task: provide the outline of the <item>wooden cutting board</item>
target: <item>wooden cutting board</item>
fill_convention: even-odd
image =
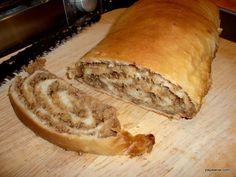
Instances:
[[[77,176],[91,177],[98,176],[102,177],[125,176],[131,177],[138,176],[175,176],[179,177],[190,176],[194,177],[199,176],[236,176],[236,43],[232,43],[221,38],[219,50],[216,57],[213,62],[212,71],[213,84],[205,100],[199,113],[191,120],[169,120],[168,118],[146,110],[132,104],[122,102],[103,94],[96,92],[85,86],[74,83],[74,85],[99,99],[105,103],[109,103],[118,109],[118,115],[123,127],[133,133],[153,133],[156,138],[156,143],[151,153],[143,156],[132,158],[121,156],[108,157],[89,154],[79,154],[75,152],[66,151],[44,140],[37,136],[29,129],[22,124],[16,116],[10,104],[7,94],[8,87],[10,82],[6,83],[0,89],[0,176],[8,177],[15,176],[64,176],[68,177]],[[45,56],[47,60],[46,68],[61,77],[65,78],[66,68],[78,59],[100,41],[105,35],[114,21],[124,9],[120,9],[111,12],[104,15],[99,23],[93,25],[84,30],[81,34],[77,35]]]

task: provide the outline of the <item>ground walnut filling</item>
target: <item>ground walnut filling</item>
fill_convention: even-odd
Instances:
[[[18,77],[15,85],[15,89],[20,100],[35,114],[37,118],[43,125],[48,126],[54,129],[59,132],[80,135],[89,135],[98,137],[103,138],[111,136],[115,136],[120,129],[120,124],[116,116],[116,111],[113,107],[106,105],[102,104],[96,100],[92,98],[66,83],[62,80],[57,78],[53,75],[47,72],[41,71],[37,71],[28,77],[24,78]]]
[[[140,69],[134,65],[125,65],[113,63],[84,63],[82,62],[76,65],[76,77],[83,80],[86,83],[96,88],[102,89],[113,95],[117,96],[129,101],[145,106],[152,108],[159,111],[164,112],[170,115],[178,115],[182,117],[189,118],[196,112],[195,108],[193,104],[190,100],[187,94],[179,87],[171,83],[158,74],[150,72],[149,70],[144,69]]]

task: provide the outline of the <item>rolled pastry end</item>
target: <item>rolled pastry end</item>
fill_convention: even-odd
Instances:
[[[179,86],[172,83],[163,77],[159,74],[151,71],[147,69],[138,67],[134,64],[129,64],[118,62],[111,61],[107,61],[85,62],[82,61],[75,64],[74,68],[69,72],[74,78],[100,90],[111,95],[122,99],[139,105],[165,115],[169,117],[179,118],[180,117],[188,119],[192,118],[196,113],[198,109],[197,105],[194,105],[187,93]]]
[[[155,142],[152,134],[146,135],[140,134],[133,136],[128,132],[121,129],[120,123],[116,115],[116,109],[109,105],[101,103],[100,101],[84,93],[41,67],[36,67],[37,63],[35,63],[32,67],[27,70],[30,73],[25,77],[17,77],[12,83],[9,89],[9,97],[13,108],[20,120],[37,134],[43,138],[65,149],[80,152],[84,152],[105,155],[124,155],[135,156],[150,152]]]

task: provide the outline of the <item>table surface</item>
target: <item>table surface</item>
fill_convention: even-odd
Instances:
[[[102,156],[90,154],[80,154],[62,149],[35,135],[32,131],[22,124],[15,114],[10,104],[7,93],[10,81],[0,87],[0,176],[65,176],[69,177],[74,176],[102,176],[100,177],[111,176],[175,176],[179,177],[188,176],[236,176],[236,44],[221,38],[219,49],[217,55],[212,64],[212,77],[213,83],[199,113],[191,120],[172,120],[134,105],[117,100],[107,95],[97,92],[86,86],[70,81],[77,87],[105,103],[109,103],[118,109],[118,117],[124,129],[128,130],[132,133],[153,133],[156,139],[156,143],[151,153],[138,157],[131,158],[124,156]],[[103,15],[101,20],[56,48],[51,52],[43,56],[47,61],[46,68],[50,71],[61,77],[65,78],[66,68],[76,61],[99,42],[106,34],[112,24],[124,9],[119,9]],[[7,59],[7,57],[0,59],[3,60]]]

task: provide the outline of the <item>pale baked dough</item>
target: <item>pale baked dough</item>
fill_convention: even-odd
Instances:
[[[124,155],[135,156],[140,155],[146,152],[150,152],[154,144],[154,137],[152,134],[144,135],[140,134],[133,136],[128,132],[121,129],[120,123],[116,116],[116,111],[113,107],[106,105],[82,92],[46,70],[42,69],[28,68],[28,71],[32,74],[28,74],[24,77],[17,77],[12,83],[9,89],[9,97],[14,110],[22,122],[43,138],[65,149],[80,152],[85,152],[106,155]]]
[[[175,117],[192,118],[199,110],[201,106],[203,97],[206,95],[211,83],[211,64],[217,49],[220,29],[219,28],[220,22],[218,8],[213,4],[206,0],[140,0],[125,11],[111,29],[105,38],[94,48],[84,56],[73,66],[69,70],[68,75],[113,96],[135,103],[170,117]]]

